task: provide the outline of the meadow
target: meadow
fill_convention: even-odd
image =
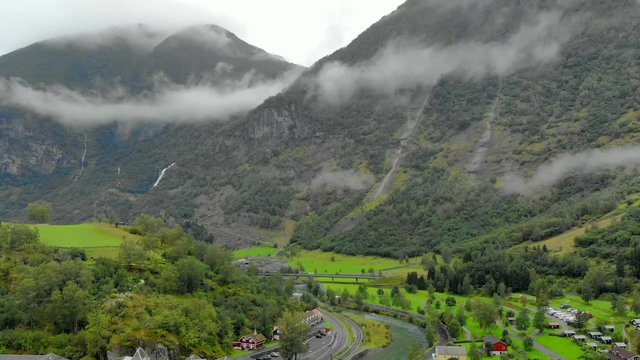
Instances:
[[[140,237],[129,233],[126,229],[105,223],[84,223],[86,224],[62,225],[50,225],[46,224],[34,225],[32,227],[38,230],[41,241],[50,246],[64,248],[79,248],[84,250],[88,257],[94,259],[100,257],[116,258],[119,252],[119,248],[123,240],[127,239],[136,240]]]
[[[305,272],[313,272],[319,274],[353,274],[365,272],[372,270],[376,273],[381,270],[403,267],[407,263],[402,263],[397,260],[385,258],[368,256],[352,256],[316,250],[311,251],[307,250],[301,250],[294,256],[287,258],[287,261],[290,266],[298,267],[302,266]]]
[[[66,225],[37,225],[33,226],[38,230],[42,242],[50,246],[68,248],[100,248],[119,247],[121,243],[124,239],[137,239],[137,237],[129,233],[125,230],[121,228],[117,228],[109,224],[101,223],[86,223],[88,224]]]

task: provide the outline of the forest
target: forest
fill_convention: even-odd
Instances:
[[[144,215],[136,220],[128,231],[141,235],[138,241],[124,240],[117,258],[100,257],[89,260],[82,249],[49,248],[39,241],[38,231],[25,225],[4,223],[0,227],[0,352],[37,354],[52,352],[70,359],[88,358],[106,360],[108,350],[131,356],[138,346],[152,348],[159,344],[166,346],[173,355],[183,357],[193,354],[217,359],[230,351],[232,341],[255,330],[268,334],[288,304],[293,285],[278,277],[258,278],[232,265],[232,254],[223,248],[195,241],[178,226],[166,224],[162,219]]]

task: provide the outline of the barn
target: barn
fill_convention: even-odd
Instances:
[[[493,335],[488,335],[483,338],[487,351],[491,355],[500,355],[508,352],[508,345],[503,341]]]

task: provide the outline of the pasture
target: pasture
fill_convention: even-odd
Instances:
[[[104,248],[119,247],[121,243],[124,239],[137,239],[137,236],[131,234],[121,228],[116,228],[110,224],[100,223],[90,223],[86,224],[66,225],[33,225],[38,231],[42,242],[50,246],[66,248]]]
[[[405,265],[397,260],[385,258],[368,256],[353,256],[315,250],[311,251],[307,250],[300,250],[296,255],[287,259],[290,266],[298,267],[302,266],[305,272],[313,272],[317,274],[353,274],[365,272],[372,270],[376,273],[381,270],[396,268]]]

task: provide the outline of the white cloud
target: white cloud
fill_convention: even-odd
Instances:
[[[524,178],[515,174],[507,174],[503,179],[503,190],[507,193],[529,194],[552,186],[574,172],[583,172],[590,173],[602,170],[621,168],[630,168],[640,166],[640,146],[630,146],[610,149],[594,149],[574,154],[563,154],[555,158],[549,162],[539,166],[531,177]]]
[[[231,31],[246,41],[271,53],[281,55],[290,61],[304,65],[310,65],[318,59],[345,45],[372,24],[399,6],[404,0],[331,0],[315,1],[281,0],[260,1],[252,0],[96,0],[22,0],[18,1],[0,1],[0,32],[2,36],[0,43],[0,54],[52,37],[83,32],[94,32],[107,27],[142,23],[174,31],[195,24],[217,24]]]
[[[557,11],[538,14],[532,22],[524,24],[516,33],[503,42],[464,42],[448,46],[425,46],[413,40],[399,39],[391,42],[370,60],[351,66],[336,62],[326,63],[318,74],[316,91],[322,101],[336,105],[348,101],[359,89],[370,89],[381,92],[392,93],[399,89],[419,86],[434,86],[442,76],[455,73],[471,78],[475,78],[490,74],[504,75],[520,69],[550,62],[557,58],[563,45],[569,40],[582,22],[577,18],[570,18]]]
[[[169,34],[166,29],[152,28],[146,25],[138,24],[140,25],[129,25],[117,26],[99,30],[100,31],[58,37],[53,39],[47,39],[44,44],[55,47],[60,47],[72,45],[90,49],[105,45],[113,44],[116,39],[122,40],[128,44],[133,48],[145,53],[149,52]]]
[[[223,87],[215,87],[205,84],[179,85],[164,82],[149,93],[134,96],[130,95],[122,88],[117,88],[101,93],[85,93],[74,91],[60,85],[41,87],[36,87],[17,79],[8,80],[0,77],[0,104],[17,106],[43,116],[50,116],[67,125],[95,125],[113,122],[125,123],[140,122],[150,122],[169,123],[220,120],[225,120],[234,115],[248,111],[258,105],[267,98],[278,93],[295,79],[298,73],[290,73],[280,79],[269,81],[256,80],[251,72],[241,80],[232,84],[228,83]]]

